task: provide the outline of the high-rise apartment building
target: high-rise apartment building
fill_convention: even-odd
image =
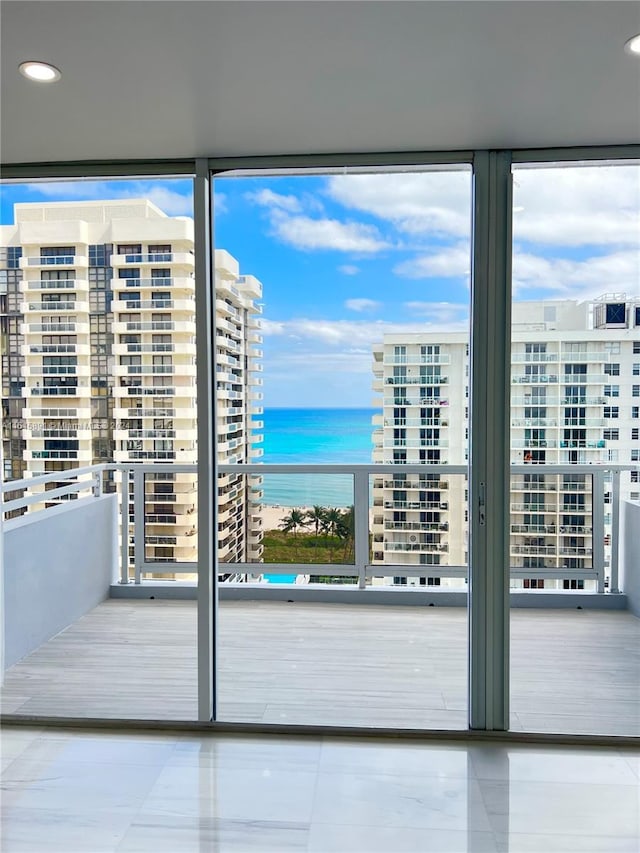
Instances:
[[[109,461],[131,464],[196,463],[196,372],[193,220],[187,217],[170,217],[149,201],[144,199],[15,205],[15,225],[2,226],[0,284],[2,328],[2,395],[5,480]],[[253,418],[261,413],[259,330],[261,284],[251,276],[241,276],[237,261],[225,251],[215,251],[216,296],[217,430],[220,462],[254,462],[259,455],[260,425]],[[190,563],[196,559],[196,475],[167,472],[145,474],[145,563]],[[242,476],[225,476],[221,482],[220,560],[243,562],[260,558],[261,539],[258,504],[259,477],[248,488]]]
[[[564,569],[583,573],[593,567],[592,478],[586,473],[546,474],[542,465],[627,464],[636,470],[640,459],[640,299],[612,293],[590,302],[564,301],[520,302],[513,304],[511,395],[511,462],[531,465],[531,472],[511,476],[510,563],[516,574],[512,587],[589,589],[589,580],[559,577]],[[447,584],[458,585],[467,561],[468,524],[465,477],[428,474],[428,464],[466,464],[467,458],[469,411],[469,351],[466,333],[416,332],[408,335],[388,334],[373,351],[374,390],[382,393],[382,415],[374,417],[374,462],[426,464],[424,474],[374,478],[373,550],[375,563],[425,568],[425,573],[408,582],[441,585],[440,567],[450,567]],[[639,470],[621,472],[620,497],[640,499]],[[395,583],[407,583],[407,576],[398,575]],[[605,528],[605,547],[611,543]],[[439,568],[430,576],[428,566]]]

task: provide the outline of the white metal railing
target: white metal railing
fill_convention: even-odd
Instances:
[[[447,376],[433,375],[407,376],[403,375],[403,376],[386,377],[386,384],[393,385],[406,385],[410,384],[425,385],[437,385],[446,384],[450,381]]]
[[[372,553],[448,553],[452,549],[446,533],[452,529],[450,521],[376,519],[382,508],[445,511],[451,506],[448,501],[394,501],[374,496],[371,502],[371,481],[378,481],[378,489],[397,483],[407,484],[397,476],[444,476],[448,479],[418,485],[428,492],[458,476],[467,477],[468,466],[411,464],[369,465],[284,465],[245,463],[220,465],[218,471],[225,481],[225,500],[233,500],[233,478],[249,477],[245,488],[260,500],[263,477],[270,475],[350,475],[353,479],[353,563],[327,564],[285,564],[255,562],[220,564],[220,572],[226,577],[245,578],[266,572],[273,575],[316,574],[355,578],[360,589],[379,576],[402,576],[467,577],[467,565],[446,565],[386,563],[372,562]],[[3,518],[28,509],[46,511],[46,505],[70,499],[90,499],[102,494],[102,479],[106,472],[118,471],[121,514],[121,583],[141,583],[148,573],[197,574],[195,562],[146,557],[146,546],[165,544],[170,531],[160,532],[157,525],[168,524],[191,528],[185,532],[176,532],[178,543],[195,536],[196,513],[191,498],[188,511],[153,512],[148,504],[163,504],[162,496],[148,493],[147,481],[169,482],[175,501],[184,494],[176,475],[196,475],[195,464],[166,462],[153,464],[110,463],[55,472],[1,484]],[[544,567],[512,566],[512,577],[527,577],[542,571],[548,579],[593,579],[599,592],[604,592],[605,560],[610,559],[611,592],[618,590],[618,564],[617,545],[620,472],[630,466],[610,465],[542,465],[535,474],[559,478],[554,491],[560,499],[562,490],[577,485],[588,492],[580,506],[557,502],[551,507],[536,504],[510,505],[513,510],[556,516],[543,525],[512,524],[512,534],[542,534],[541,541],[511,541],[510,552],[515,555],[542,555],[553,560]],[[407,540],[374,542],[372,528],[384,521],[385,530],[398,530]],[[516,478],[512,486],[525,483],[522,477],[531,470],[527,465],[513,465],[511,471]],[[562,514],[586,515],[585,524],[561,525]],[[582,568],[562,567],[561,557],[579,558]],[[559,477],[584,476],[586,483],[561,482]],[[605,535],[605,511],[611,522],[611,532]],[[418,541],[413,541],[406,531],[418,530]],[[146,535],[146,524],[155,525],[151,537]],[[554,542],[545,541],[544,534],[554,535]],[[564,536],[588,537],[568,541]],[[260,517],[256,509],[246,517]],[[458,534],[464,538],[464,527],[458,527]],[[133,561],[130,567],[130,546],[133,550]],[[154,458],[162,458],[159,450]],[[55,488],[45,489],[54,482]]]

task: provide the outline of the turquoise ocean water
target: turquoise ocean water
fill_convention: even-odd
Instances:
[[[372,418],[377,409],[305,409],[265,408],[262,418],[264,422],[263,462],[290,464],[349,464],[370,463],[372,450]],[[264,475],[264,504],[292,507],[319,504],[324,506],[345,507],[353,503],[352,477],[345,475],[274,475]]]

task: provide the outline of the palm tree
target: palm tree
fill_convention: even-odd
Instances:
[[[320,529],[324,522],[326,511],[324,507],[315,504],[310,511],[309,509],[306,514],[306,520],[314,525],[316,539],[318,537]]]
[[[354,541],[354,507],[352,506],[342,512],[336,532],[339,538],[344,541],[344,559],[346,563],[350,548]]]
[[[328,508],[325,513],[323,524],[323,530],[328,536],[336,536],[337,532],[342,516],[342,514],[340,510],[336,508]],[[330,553],[330,562],[333,562],[333,547],[327,541]]]
[[[294,537],[297,537],[298,528],[306,526],[307,523],[305,514],[301,510],[293,508],[289,514],[282,519],[279,525],[285,534],[292,532],[294,533]]]

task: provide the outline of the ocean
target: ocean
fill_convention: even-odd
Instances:
[[[349,464],[370,463],[372,451],[372,416],[379,410],[371,409],[313,409],[265,408],[261,418],[264,423],[263,462],[290,464]],[[264,504],[290,507],[307,506],[318,504],[323,506],[346,507],[353,503],[353,478],[348,475],[274,475],[264,475]]]

